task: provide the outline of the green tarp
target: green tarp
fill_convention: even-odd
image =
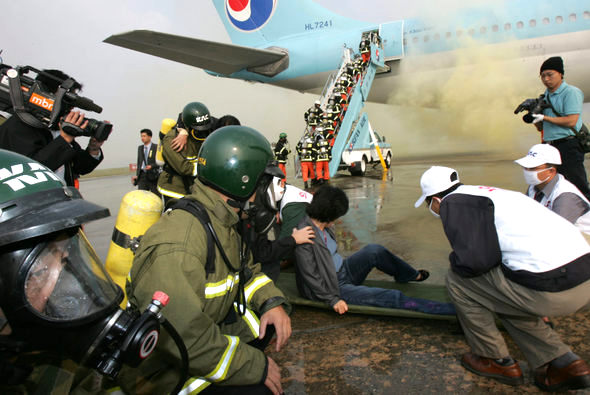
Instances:
[[[439,284],[417,283],[396,283],[392,281],[367,280],[362,284],[367,286],[394,289],[398,289],[408,296],[444,302],[450,302],[445,286]],[[431,319],[444,320],[456,320],[455,316],[429,314],[408,310],[384,308],[380,307],[356,305],[349,305],[349,313],[372,315],[394,316]],[[296,284],[295,274],[290,272],[281,272],[277,285],[281,289],[291,304],[305,306],[327,309],[331,310],[331,307],[321,302],[313,301],[304,298],[299,295]]]

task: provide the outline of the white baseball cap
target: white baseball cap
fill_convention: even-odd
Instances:
[[[448,189],[452,186],[459,183],[458,173],[454,169],[440,166],[432,166],[431,168],[424,172],[421,178],[420,183],[422,191],[422,194],[416,202],[415,205],[416,208],[420,206],[428,196],[431,196]],[[456,179],[452,180],[452,174],[456,174]]]
[[[534,168],[539,166],[543,164],[551,164],[558,165],[562,164],[560,153],[558,149],[549,144],[536,144],[530,148],[528,154],[524,157],[514,161],[524,168]]]

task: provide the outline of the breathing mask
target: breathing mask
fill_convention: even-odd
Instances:
[[[531,170],[523,169],[523,173],[525,181],[528,185],[535,186],[545,182],[551,177],[550,175],[542,179],[539,178],[539,174],[544,171],[548,170],[550,168],[544,168],[546,169],[536,170]]]
[[[86,367],[92,368],[112,378],[116,377],[123,364],[135,367],[152,353],[159,338],[160,323],[166,323],[159,310],[167,304],[168,297],[158,292],[143,313],[133,310],[122,310],[119,305],[123,299],[123,292],[112,280],[81,229],[83,223],[109,216],[109,210],[84,200],[77,189],[64,186],[54,174],[42,165],[28,158],[8,151],[0,150],[0,170],[7,174],[8,168],[13,176],[0,185],[0,308],[7,322],[8,334],[0,335],[0,367],[9,365],[20,358],[26,358],[31,366],[39,362],[34,356],[45,355],[60,359],[71,359]]]
[[[112,378],[116,377],[123,364],[135,367],[153,351],[159,338],[160,322],[160,309],[167,304],[167,296],[159,292],[144,313],[123,310],[118,307],[123,298],[123,292],[111,279],[82,231],[76,228],[53,233],[42,239],[37,238],[2,253],[1,283],[3,288],[12,290],[3,296],[2,307],[12,331],[7,341],[21,341],[27,351],[43,351],[71,359],[83,365],[94,369]]]

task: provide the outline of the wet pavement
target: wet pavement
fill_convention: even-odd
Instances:
[[[269,355],[281,366],[283,388],[287,394],[343,394],[492,393],[538,393],[538,388],[533,385],[531,372],[518,349],[505,333],[512,356],[519,360],[525,374],[526,385],[512,387],[472,374],[461,367],[459,360],[462,354],[469,351],[457,322],[348,314],[340,316],[331,311],[296,306],[291,317],[293,332],[288,345],[279,353],[269,350]],[[382,244],[418,268],[424,268],[432,272],[428,282],[442,285],[448,266],[447,257],[450,249],[439,220],[433,217],[424,206],[414,210],[413,204],[420,194],[419,177],[431,165],[443,165],[458,169],[462,183],[488,185],[516,190],[524,190],[521,168],[506,158],[479,155],[432,158],[427,161],[412,161],[394,162],[389,175],[383,178],[380,168],[371,169],[365,177],[352,177],[343,171],[330,182],[346,190],[351,206],[349,212],[335,227],[341,239],[340,252],[346,256],[368,243]],[[101,258],[105,259],[121,197],[133,188],[127,176],[82,180],[81,189],[86,199],[108,206],[111,210],[111,217],[86,225],[85,229]],[[588,338],[590,331],[590,311],[553,319],[557,331],[579,356],[590,362]],[[302,180],[288,178],[288,182],[302,188]],[[369,277],[378,279],[388,278],[375,270]],[[289,167],[288,174],[294,174]]]

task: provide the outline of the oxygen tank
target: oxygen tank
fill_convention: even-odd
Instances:
[[[139,243],[138,237],[142,236],[152,224],[153,224],[160,218],[163,208],[162,200],[157,196],[151,192],[144,190],[135,190],[126,194],[122,200],[117,218],[105,264],[106,269],[116,284],[118,284],[125,292],[125,283],[131,267],[135,251]],[[124,309],[128,301],[126,295],[120,306]]]
[[[158,166],[163,166],[165,162],[162,154],[163,142],[164,136],[176,125],[176,121],[170,118],[163,118],[161,128],[159,135],[159,143],[157,149],[155,161]]]

